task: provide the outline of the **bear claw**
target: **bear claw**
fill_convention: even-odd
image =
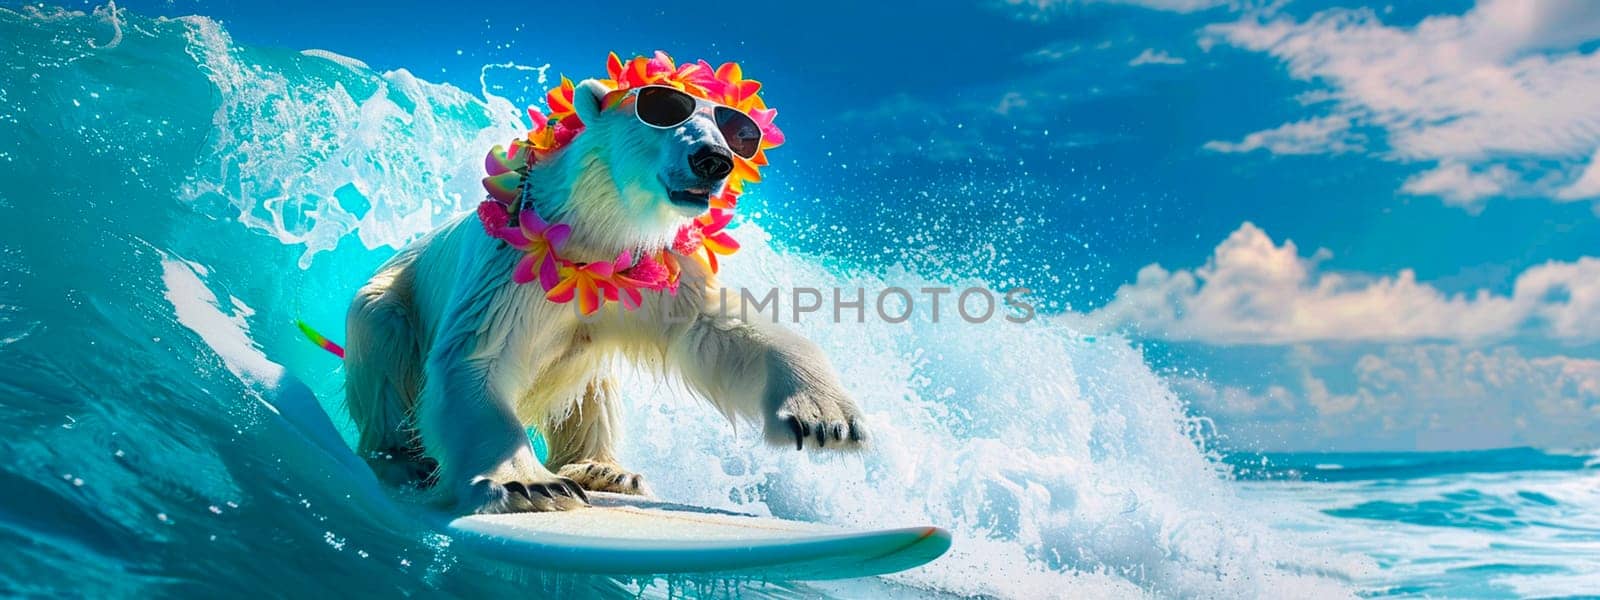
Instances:
[[[502,485],[511,493],[519,494],[530,502],[541,498],[554,501],[557,497],[574,497],[585,502],[590,501],[583,488],[568,478],[563,478],[555,482],[527,484],[515,481],[507,482]]]
[[[845,448],[858,447],[866,442],[864,428],[853,418],[848,421],[835,421],[827,423],[813,423],[794,415],[785,415],[780,418],[786,425],[794,441],[796,450],[804,451],[807,438],[814,438],[814,447],[821,448]]]
[[[640,475],[628,471],[616,463],[597,461],[584,461],[565,465],[559,469],[560,475],[570,478],[583,488],[592,491],[619,493],[646,496],[651,495]]]
[[[571,510],[588,506],[589,500],[583,488],[571,479],[557,476],[553,481],[524,481],[514,480],[497,483],[487,478],[480,478],[474,482],[474,486],[488,496],[474,512],[484,513],[540,512]]]

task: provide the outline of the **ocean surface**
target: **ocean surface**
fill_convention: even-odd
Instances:
[[[0,596],[211,597],[243,593],[277,597],[356,596],[872,597],[1552,597],[1600,594],[1600,475],[1590,454],[1519,449],[1437,454],[1250,454],[1219,451],[1209,422],[1194,416],[1135,346],[1121,339],[1080,336],[1049,314],[1027,325],[951,323],[798,325],[830,354],[876,428],[873,453],[831,458],[770,449],[679,390],[638,374],[630,378],[624,462],[643,472],[666,500],[854,527],[942,523],[957,536],[950,554],[929,566],[883,578],[817,584],[701,578],[622,580],[584,578],[463,559],[442,536],[400,516],[371,510],[272,410],[272,384],[288,376],[307,382],[345,431],[339,363],[298,336],[294,319],[303,318],[340,340],[344,305],[355,288],[397,246],[478,202],[482,153],[522,131],[519,108],[493,94],[423,81],[402,70],[376,73],[354,57],[241,46],[207,18],[156,19],[104,9],[87,14],[43,8],[0,13],[0,433]],[[782,210],[761,211],[758,193],[737,231],[744,248],[724,269],[730,283],[859,287],[1001,284],[955,268],[867,267],[788,250]]]

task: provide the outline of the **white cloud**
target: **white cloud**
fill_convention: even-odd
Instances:
[[[1402,191],[1411,195],[1440,197],[1446,204],[1463,207],[1475,213],[1481,210],[1484,199],[1504,194],[1518,183],[1516,175],[1502,165],[1493,165],[1477,172],[1465,164],[1457,162],[1445,162],[1433,169],[1411,176],[1402,184]]]
[[[1335,98],[1331,113],[1386,132],[1390,159],[1442,161],[1481,172],[1520,158],[1561,163],[1560,173],[1600,148],[1600,74],[1600,53],[1577,51],[1579,45],[1600,37],[1600,4],[1583,0],[1532,2],[1521,0],[1485,0],[1466,14],[1431,16],[1413,27],[1387,27],[1371,9],[1324,11],[1301,23],[1285,18],[1251,18],[1206,28],[1211,36],[1243,48],[1269,53],[1283,61],[1294,78],[1326,84]],[[1457,178],[1463,189],[1438,187],[1437,195],[1460,198],[1479,193],[1480,178]],[[1526,183],[1514,182],[1516,195],[1554,194],[1545,177],[1534,176]]]
[[[1558,192],[1557,197],[1563,200],[1576,200],[1596,198],[1600,198],[1600,150],[1597,150],[1580,175],[1569,185]],[[1600,203],[1596,203],[1596,210],[1600,212]]]
[[[1330,393],[1327,382],[1308,372],[1302,376],[1308,384],[1307,402],[1317,411],[1317,427],[1325,437],[1343,436],[1355,443],[1393,445],[1423,450],[1500,447],[1525,445],[1560,448],[1587,445],[1600,436],[1600,360],[1558,356],[1527,358],[1514,348],[1504,347],[1486,351],[1447,345],[1395,346],[1361,356],[1351,368],[1352,388]]]
[[[1225,153],[1239,153],[1265,149],[1274,154],[1296,155],[1309,154],[1340,153],[1363,150],[1364,137],[1350,131],[1350,118],[1335,115],[1284,124],[1276,128],[1252,133],[1238,142],[1210,141],[1204,145],[1204,149]]]
[[[1330,359],[1312,350],[1298,347],[1286,360],[1298,380],[1291,385],[1273,385],[1258,393],[1238,387],[1194,379],[1179,380],[1174,389],[1209,415],[1227,419],[1229,435],[1239,441],[1259,443],[1275,449],[1428,450],[1522,446],[1569,448],[1587,446],[1600,436],[1600,360],[1562,356],[1527,357],[1516,348],[1472,349],[1455,345],[1427,344],[1394,346],[1361,353],[1330,368],[1313,369]]]
[[[1026,96],[1019,92],[1009,92],[1003,95],[993,110],[1000,115],[1009,115],[1014,110],[1026,108],[1029,104]]]
[[[1550,262],[1527,269],[1516,277],[1511,295],[1497,295],[1483,289],[1471,294],[1447,294],[1418,280],[1410,269],[1386,276],[1320,270],[1320,263],[1331,256],[1325,249],[1303,258],[1291,240],[1279,245],[1253,224],[1245,223],[1218,246],[1206,264],[1191,270],[1168,270],[1154,263],[1140,270],[1134,283],[1122,286],[1108,304],[1088,314],[1086,326],[1093,328],[1128,328],[1143,336],[1176,341],[1195,341],[1223,345],[1271,345],[1323,341],[1366,342],[1406,342],[1420,340],[1450,340],[1476,343],[1522,337],[1541,337],[1571,343],[1600,342],[1600,259],[1586,257],[1574,262]]]
[[[1187,61],[1183,58],[1171,55],[1164,51],[1151,48],[1146,48],[1138,55],[1129,61],[1129,66],[1155,65],[1178,65],[1185,64]]]
[[[1190,377],[1176,377],[1169,380],[1170,385],[1181,397],[1202,407],[1208,416],[1241,416],[1257,420],[1268,417],[1298,412],[1299,397],[1284,385],[1270,385],[1259,394],[1238,386],[1217,385],[1208,380]]]

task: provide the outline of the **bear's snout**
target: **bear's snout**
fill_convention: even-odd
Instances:
[[[726,148],[713,144],[703,144],[691,153],[688,160],[691,171],[697,176],[706,180],[718,180],[727,176],[733,169],[732,153]]]

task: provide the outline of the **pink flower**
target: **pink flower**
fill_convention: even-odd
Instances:
[[[504,205],[495,200],[487,200],[480,203],[477,210],[480,222],[487,233],[493,237],[497,237],[497,231],[509,224],[509,215]]]
[[[512,280],[519,284],[525,284],[538,279],[547,293],[558,284],[561,264],[556,252],[570,236],[570,227],[565,224],[549,224],[542,220],[533,209],[526,209],[519,216],[519,227],[504,226],[490,233],[525,253],[514,268]]]
[[[564,122],[560,122],[555,125],[553,129],[553,141],[556,148],[565,147],[569,142],[585,129],[580,122],[577,126],[570,126]]]
[[[639,261],[630,268],[619,274],[647,289],[663,289],[668,282],[669,274],[667,267],[659,262],[656,258],[647,254],[640,257]]]
[[[753,108],[746,113],[756,122],[762,133],[761,144],[763,148],[772,148],[783,144],[785,140],[784,133],[773,123],[777,113],[777,109],[761,108]]]
[[[663,51],[657,50],[646,64],[645,72],[647,81],[651,81],[674,74],[677,69],[672,58]]]
[[[673,251],[684,256],[692,256],[702,248],[704,239],[701,229],[691,222],[678,230],[673,245]]]
[[[624,250],[612,264],[611,288],[605,290],[607,300],[616,301],[621,301],[626,309],[631,310],[637,309],[642,303],[642,294],[639,289],[648,287],[649,282],[633,278],[637,274],[632,271],[635,267],[631,252]]]
[[[620,299],[629,310],[637,309],[642,302],[641,289],[657,291],[675,291],[675,282],[667,266],[648,254],[642,255],[637,263],[633,263],[631,253],[623,252],[616,261],[617,271],[613,279],[618,291],[618,297],[610,298],[614,300]]]
[[[717,255],[730,255],[737,251],[740,247],[739,243],[724,230],[733,218],[733,211],[719,209],[713,209],[691,222],[691,226],[697,231],[702,240],[702,244],[705,250],[705,258],[713,274],[719,270]]]

